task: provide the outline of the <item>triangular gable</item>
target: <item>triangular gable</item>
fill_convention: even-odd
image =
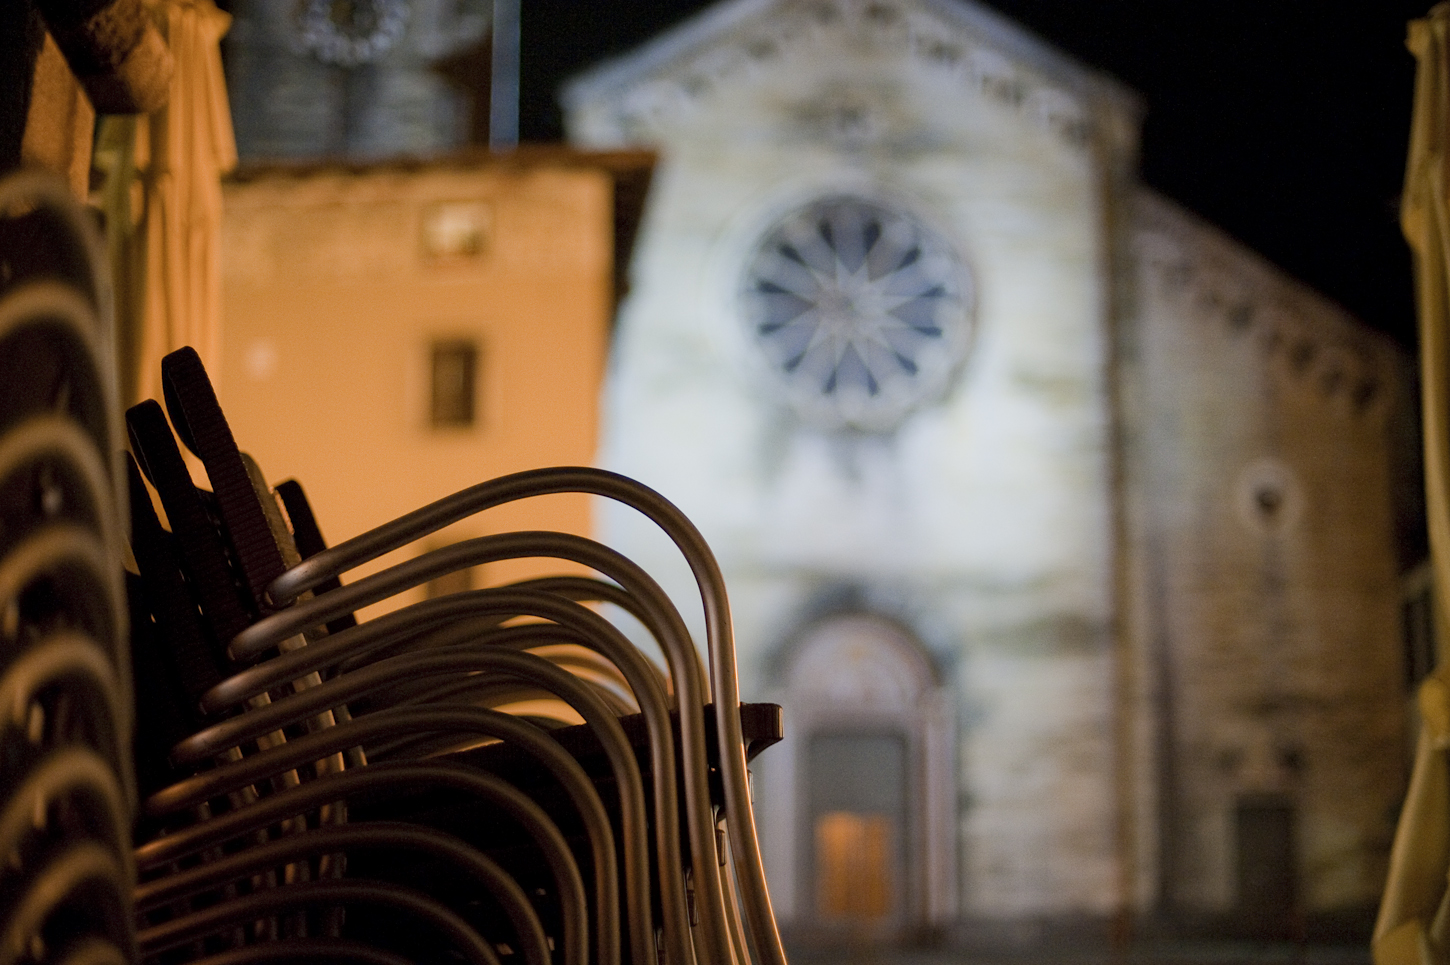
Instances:
[[[673,28],[633,52],[592,69],[566,85],[562,97],[573,140],[596,146],[620,146],[650,141],[649,133],[658,121],[678,111],[688,111],[701,94],[738,73],[760,69],[780,47],[806,32],[849,23],[902,32],[906,52],[958,75],[964,88],[1020,111],[1071,140],[1086,143],[1103,120],[1108,121],[1107,140],[1118,152],[1132,152],[1142,107],[1136,94],[1116,81],[1086,67],[999,14],[965,0],[726,0]]]

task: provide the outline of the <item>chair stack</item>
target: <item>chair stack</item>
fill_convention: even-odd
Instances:
[[[134,961],[132,828],[136,791],[131,765],[132,701],[128,646],[128,611],[122,566],[124,523],[117,494],[120,436],[107,290],[96,231],[59,181],[35,172],[19,172],[0,180],[0,965],[24,962],[105,965]]]
[[[738,703],[728,605],[715,560],[693,525],[660,495],[619,475],[586,468],[541,469],[485,482],[328,549],[297,482],[272,487],[235,442],[196,353],[186,348],[164,360],[164,396],[119,415],[109,297],[97,234],[61,183],[24,171],[0,181],[0,965],[295,962],[473,962],[494,965],[784,964],[760,865],[749,798],[747,760],[780,737],[779,707]],[[708,662],[659,584],[632,562],[597,542],[553,531],[508,533],[455,543],[344,584],[349,572],[503,502],[576,491],[624,502],[653,519],[676,543],[696,576],[706,617]],[[563,576],[438,595],[360,622],[354,613],[462,569],[521,556],[583,563],[596,577]],[[645,657],[593,604],[615,604],[652,634],[665,666]],[[204,466],[206,486],[195,485],[183,449]]]
[[[256,464],[238,450],[196,354],[184,348],[163,362],[166,408],[148,401],[126,413],[134,462],[128,466],[134,556],[140,573],[134,639],[140,701],[137,741],[142,804],[136,851],[139,954],[147,962],[345,961],[637,965],[784,961],[763,881],[749,801],[747,758],[780,737],[779,708],[738,704],[728,607],[716,562],[695,528],[664,498],[627,478],[590,468],[539,469],[483,483],[327,549],[300,486],[290,481],[270,490]],[[432,550],[344,585],[346,572],[504,502],[560,492],[584,492],[624,502],[649,516],[675,541],[698,578],[709,633],[707,665],[672,601],[641,568],[598,542],[559,532],[507,532]],[[563,576],[434,596],[359,623],[354,613],[464,568],[521,557],[549,557],[590,567],[599,577]],[[640,652],[592,603],[613,603],[643,623],[667,659],[663,669]],[[211,488],[196,488],[183,460],[183,445],[203,464]],[[158,522],[152,491],[170,525]]]

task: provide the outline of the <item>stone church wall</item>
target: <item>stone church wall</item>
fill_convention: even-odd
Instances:
[[[621,311],[606,394],[603,463],[658,488],[695,518],[721,559],[734,601],[745,694],[775,694],[782,647],[838,603],[889,616],[908,626],[944,667],[958,738],[955,751],[927,768],[947,775],[946,832],[929,850],[950,850],[951,880],[935,885],[924,912],[934,918],[1108,913],[1115,903],[1111,513],[1103,171],[1086,133],[1089,123],[1117,132],[1125,123],[1083,74],[1069,79],[1000,53],[999,43],[1022,54],[1021,35],[993,21],[976,33],[910,5],[789,5],[765,32],[745,25],[695,59],[691,55],[612,97],[577,96],[571,122],[578,140],[601,145],[641,139],[662,150],[633,267],[632,294]],[[951,240],[974,276],[976,332],[971,353],[951,390],[885,435],[824,431],[799,418],[780,397],[741,312],[740,286],[754,244],[776,219],[814,197],[849,193],[901,207]],[[761,819],[777,905],[788,920],[812,913],[791,856],[808,832],[778,787],[793,779],[762,761]],[[658,572],[676,555],[629,514],[603,507],[604,538]],[[693,597],[684,571],[667,587],[681,600]]]
[[[658,488],[695,519],[719,555],[733,599],[744,694],[785,705],[788,740],[759,763],[759,821],[776,907],[792,927],[818,916],[806,758],[816,731],[905,727],[913,765],[911,921],[933,925],[1105,918],[1120,913],[1216,916],[1264,907],[1316,915],[1374,901],[1402,774],[1393,468],[1403,373],[1397,353],[1338,309],[1135,183],[1136,102],[984,8],[948,0],[734,0],[578,82],[566,95],[571,136],[589,146],[651,145],[662,153],[614,342],[603,413],[602,462]],[[829,197],[852,197],[908,214],[947,240],[970,271],[975,327],[971,349],[950,387],[885,431],[822,427],[786,391],[743,307],[752,260],[790,213]],[[673,548],[627,512],[604,509],[603,537],[658,573],[698,629],[695,591]],[[922,665],[913,700],[883,701],[873,667]]]
[[[1396,350],[1332,305],[1169,203],[1141,190],[1132,222],[1136,308],[1126,334],[1123,400],[1137,651],[1135,692],[1157,737],[1139,742],[1141,774],[1159,815],[1139,836],[1155,843],[1163,905],[1186,913],[1224,912],[1244,902],[1239,835],[1250,835],[1241,812],[1263,806],[1287,808],[1299,906],[1309,913],[1372,905],[1377,899],[1403,773],[1398,601],[1391,485],[1393,422],[1403,374]]]

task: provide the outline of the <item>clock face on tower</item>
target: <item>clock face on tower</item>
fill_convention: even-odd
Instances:
[[[973,290],[969,273],[946,240],[910,214],[879,201],[847,195],[822,197],[786,215],[764,234],[747,263],[742,295],[746,318],[787,399],[805,421],[820,428],[880,432],[894,428],[913,410],[942,396],[958,371],[971,343]]]

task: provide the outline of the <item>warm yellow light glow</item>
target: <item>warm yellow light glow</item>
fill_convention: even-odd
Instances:
[[[881,919],[889,915],[893,902],[893,829],[891,820],[885,815],[836,811],[820,815],[815,824],[817,901],[819,914],[824,918]]]
[[[219,393],[235,437],[256,458],[270,481],[295,477],[306,489],[325,537],[335,543],[457,490],[502,474],[549,465],[589,465],[595,460],[597,409],[612,304],[613,183],[609,174],[590,166],[544,160],[530,166],[488,163],[441,165],[402,175],[386,167],[358,170],[319,168],[307,174],[261,172],[227,185],[223,283],[226,333]],[[427,548],[510,530],[548,529],[590,535],[590,497],[563,494],[506,505],[437,534]],[[473,586],[583,569],[553,560],[506,560],[472,573]],[[349,576],[350,580],[419,552],[413,546]],[[424,597],[422,588],[378,606],[388,609]]]

